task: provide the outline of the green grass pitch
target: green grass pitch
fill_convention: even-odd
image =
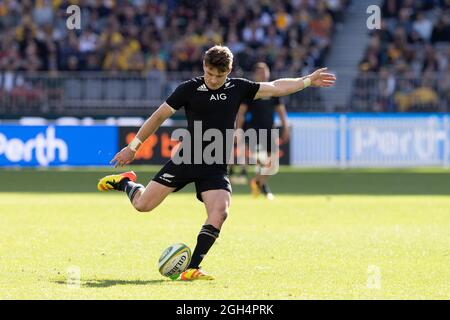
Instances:
[[[187,243],[193,250],[197,234],[205,218],[204,206],[195,199],[192,187],[169,196],[163,204],[153,212],[145,214],[134,211],[125,195],[117,192],[103,193],[95,191],[98,177],[113,172],[109,168],[70,170],[24,170],[2,169],[0,175],[0,299],[293,299],[450,299],[450,172],[439,169],[403,170],[357,170],[299,169],[283,168],[279,174],[271,178],[271,186],[277,198],[273,201],[251,198],[246,187],[235,186],[230,215],[222,230],[220,237],[203,262],[203,268],[217,278],[213,281],[184,283],[171,281],[158,274],[157,261],[163,249],[175,242]],[[140,182],[147,183],[158,167],[132,167],[137,171]],[[73,270],[79,270],[80,282],[73,281]]]

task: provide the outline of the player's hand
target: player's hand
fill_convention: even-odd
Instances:
[[[315,87],[330,87],[334,85],[336,80],[336,76],[330,73],[324,72],[328,69],[326,68],[320,68],[308,76],[311,80],[311,85]]]
[[[128,164],[134,160],[135,154],[136,152],[133,151],[127,146],[122,149],[122,150],[118,152],[110,162],[110,164],[114,164],[114,167],[119,167],[117,166],[123,167]]]

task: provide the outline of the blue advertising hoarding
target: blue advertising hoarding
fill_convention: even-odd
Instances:
[[[114,126],[30,126],[8,125],[0,125],[0,166],[13,166],[28,167],[39,166],[43,167],[52,166],[74,166],[107,165],[117,151],[118,143],[118,128]]]
[[[390,167],[450,166],[450,116],[445,114],[289,114],[289,121],[292,128],[287,163],[295,166],[318,167]],[[126,144],[128,133],[137,131],[139,127],[131,128],[112,126],[37,126],[0,125],[0,167],[18,166],[23,167],[72,166],[106,166],[118,150]],[[143,158],[136,159],[136,163],[149,164],[160,164],[168,160],[163,156],[167,146],[161,142],[164,134],[169,134],[172,130],[165,128],[158,131],[153,142],[158,141],[162,146],[149,144],[148,149],[142,148]]]
[[[292,126],[291,159],[290,164],[298,166],[360,167],[393,167],[448,166],[450,158],[450,137],[449,116],[445,114],[326,114],[322,115],[291,115],[290,122]]]

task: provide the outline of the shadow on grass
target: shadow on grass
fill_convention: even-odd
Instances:
[[[97,279],[93,280],[82,280],[80,286],[87,288],[104,288],[111,287],[119,285],[155,285],[165,283],[170,283],[174,281],[170,280],[128,280],[106,279]],[[62,285],[67,285],[67,281],[63,280],[57,280],[52,282]]]

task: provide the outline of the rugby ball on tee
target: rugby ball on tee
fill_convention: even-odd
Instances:
[[[190,248],[186,245],[182,243],[177,243],[170,246],[164,250],[159,259],[159,272],[164,276],[170,278],[186,270],[186,269],[190,262],[191,258],[191,252]]]

